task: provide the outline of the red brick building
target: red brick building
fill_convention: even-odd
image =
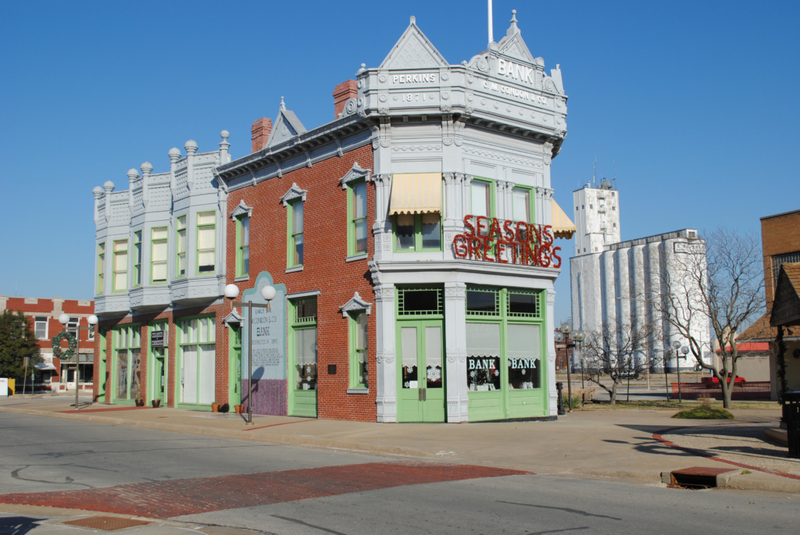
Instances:
[[[91,389],[93,385],[93,359],[95,339],[95,329],[89,325],[86,319],[94,313],[94,302],[90,300],[67,300],[60,298],[45,298],[11,297],[0,295],[0,312],[6,310],[21,311],[28,317],[37,337],[40,353],[44,361],[39,367],[44,385],[53,391],[75,390],[75,370],[78,369],[78,383],[80,389]],[[52,338],[65,328],[78,339],[78,355],[68,361],[53,357]],[[61,314],[69,315],[69,322],[63,327],[58,319]],[[61,345],[62,349],[68,349],[67,341],[62,340]]]

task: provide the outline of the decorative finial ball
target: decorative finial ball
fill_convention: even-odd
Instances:
[[[113,191],[115,188],[115,184],[110,180],[105,182],[103,187],[104,187],[105,190]]]
[[[103,192],[104,191],[102,187],[98,186],[97,186],[92,190],[95,195],[101,195]]]
[[[181,156],[181,151],[177,148],[173,148],[168,152],[168,156],[172,159],[172,158],[179,159]]]
[[[415,24],[416,23],[416,19],[415,16],[411,16],[410,18],[410,22],[411,24]]]
[[[195,152],[198,148],[198,147],[197,143],[193,140],[188,140],[185,145],[184,147],[187,152]]]
[[[127,173],[128,178],[131,180],[137,179],[139,175],[137,170],[132,168]]]
[[[140,168],[144,174],[148,174],[152,172],[153,168],[152,164],[146,161],[142,164]]]
[[[221,138],[226,141],[229,138],[230,134],[227,130],[222,130],[220,134]]]

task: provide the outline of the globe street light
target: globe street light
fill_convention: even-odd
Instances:
[[[669,351],[665,351],[665,358],[664,367],[666,388],[667,400],[668,402],[670,397],[668,373],[668,359]],[[676,354],[676,359],[680,358],[679,357],[679,351],[681,344],[678,340],[674,340],[671,345],[675,350]],[[678,360],[678,365],[680,361]]]
[[[686,359],[688,354],[690,350],[688,346],[685,345],[680,348],[680,352],[684,355],[678,357],[678,383],[679,399],[679,403],[682,403],[681,380],[680,377],[680,359]]]

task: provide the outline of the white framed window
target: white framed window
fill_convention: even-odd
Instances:
[[[128,287],[127,283],[128,263],[128,240],[120,240],[114,242],[114,262],[113,285],[113,291],[118,292],[127,291]]]
[[[168,237],[168,227],[159,227],[151,229],[151,284],[162,284],[167,282]]]
[[[35,328],[35,332],[37,339],[48,339],[48,317],[35,317],[34,324]]]
[[[216,228],[216,213],[212,211],[210,212],[202,212],[197,214],[197,260],[198,264],[197,269],[197,274],[211,274],[215,272]]]
[[[176,217],[176,278],[186,277],[187,273],[187,215]]]

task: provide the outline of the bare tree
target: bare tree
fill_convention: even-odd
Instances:
[[[704,247],[701,239],[694,246],[666,257],[664,261],[672,264],[661,271],[660,295],[651,295],[649,301],[653,307],[659,309],[665,322],[682,338],[687,341],[692,355],[700,367],[711,371],[721,385],[724,407],[729,408],[740,355],[736,335],[762,314],[764,306],[764,286],[762,253],[759,240],[753,235],[741,235],[726,229],[718,229],[706,238]],[[710,353],[715,348],[706,346],[701,339],[709,329],[719,348],[720,369],[716,358],[707,363],[702,357],[704,353]]]
[[[647,372],[650,365],[647,358],[649,345],[655,340],[661,338],[654,325],[632,325],[627,323],[611,322],[604,325],[601,330],[588,332],[581,348],[581,355],[584,359],[584,377],[604,389],[610,395],[610,402],[613,406],[616,402],[618,386],[627,380],[634,379]],[[610,385],[602,382],[605,376],[612,380]]]

